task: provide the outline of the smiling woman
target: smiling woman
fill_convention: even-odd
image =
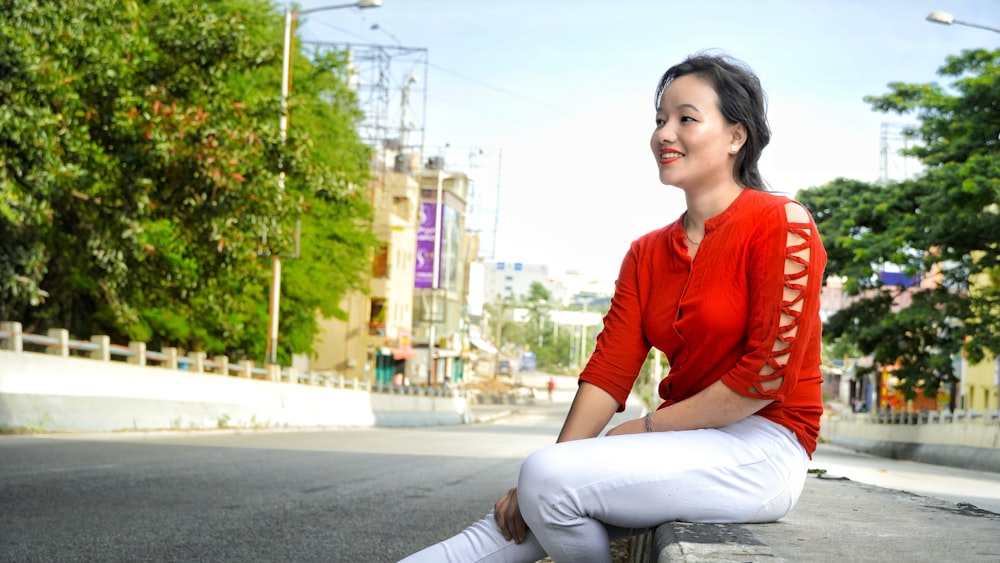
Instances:
[[[554,562],[610,562],[612,542],[669,521],[746,523],[774,521],[791,511],[801,493],[811,453],[816,449],[821,403],[819,292],[826,255],[810,216],[798,202],[766,192],[756,164],[770,137],[761,85],[747,65],[723,55],[701,54],[686,59],[663,74],[656,91],[655,126],[650,143],[662,182],[682,190],[688,210],[677,220],[634,241],[622,264],[612,301],[594,352],[579,378],[579,387],[556,444],[534,452],[522,464],[516,487],[500,498],[486,517],[452,537],[411,556],[405,561],[535,561],[547,554]],[[652,346],[666,353],[672,370],[659,384],[660,406],[656,411],[616,426],[599,436],[616,412],[621,412]]]

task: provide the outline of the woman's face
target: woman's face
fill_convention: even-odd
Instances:
[[[728,122],[719,109],[719,98],[711,84],[696,75],[684,75],[673,80],[663,91],[656,117],[656,125],[651,138],[651,147],[659,168],[660,179],[663,184],[676,186],[686,190],[710,189],[726,183],[735,184],[733,172],[736,155],[745,138],[743,125]],[[731,151],[736,144],[737,151]]]

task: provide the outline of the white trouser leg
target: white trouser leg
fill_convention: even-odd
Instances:
[[[408,557],[402,563],[533,563],[547,556],[530,531],[526,540],[522,544],[517,544],[504,538],[491,510],[486,517],[470,526],[458,534]]]
[[[755,415],[723,429],[651,433],[578,440],[549,446],[531,454],[522,466],[518,492],[520,508],[531,531],[522,545],[505,540],[491,512],[483,519],[454,536],[406,558],[405,563],[465,563],[486,562],[532,563],[548,555],[558,562],[610,562],[609,541],[670,521],[750,523],[776,520],[787,513],[799,498],[808,468],[808,456],[789,430]]]
[[[530,455],[521,467],[518,494],[522,516],[547,554],[559,563],[609,562],[609,528],[644,529],[670,521],[751,523],[777,520],[790,510],[800,495],[808,468],[808,456],[789,430],[760,417],[754,416],[722,429],[637,434],[572,441],[546,447]]]

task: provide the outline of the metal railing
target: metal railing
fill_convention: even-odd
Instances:
[[[922,411],[916,412],[894,411],[885,411],[862,413],[841,413],[836,416],[843,420],[851,420],[863,423],[905,425],[938,424],[967,423],[1000,424],[1000,410],[989,410],[981,412],[973,410],[956,410],[952,411]]]
[[[50,329],[46,335],[24,333],[19,322],[1,322],[0,327],[0,349],[21,353],[38,353],[68,357],[75,357],[104,361],[117,361],[139,366],[149,366],[188,372],[240,377],[293,384],[299,384],[393,394],[447,397],[464,396],[467,392],[458,386],[443,387],[389,385],[324,373],[300,372],[294,368],[275,365],[257,366],[250,360],[231,362],[227,356],[214,356],[210,358],[203,352],[192,352],[183,356],[177,348],[168,347],[158,351],[147,350],[144,342],[132,342],[127,346],[112,344],[108,336],[92,336],[90,340],[79,340],[70,338],[67,329]]]

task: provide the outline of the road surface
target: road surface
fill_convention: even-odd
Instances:
[[[555,441],[573,386],[560,385],[551,404],[545,398],[515,414],[488,423],[445,427],[385,429],[333,429],[302,431],[224,431],[14,436],[0,436],[0,561],[298,561],[391,562],[453,533],[485,513],[514,482],[521,461],[529,452]],[[886,486],[963,501],[1000,513],[1000,475],[872,458],[822,446],[813,465],[862,482],[874,477],[895,479]],[[641,415],[641,407],[633,405],[616,421]]]

